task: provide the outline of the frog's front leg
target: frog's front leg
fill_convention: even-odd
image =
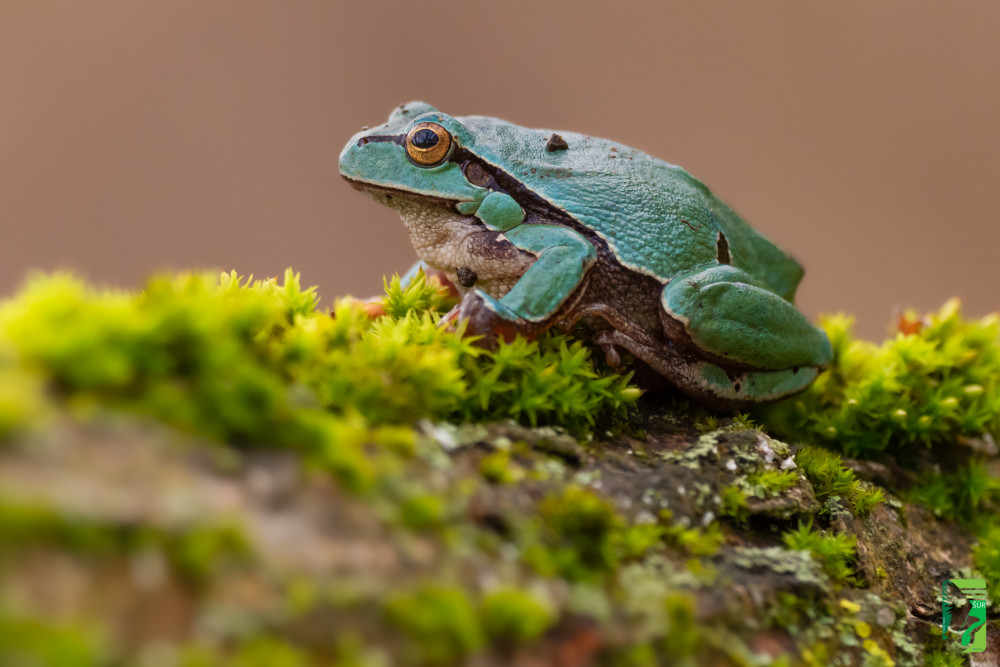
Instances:
[[[670,336],[696,350],[698,354],[721,365],[766,370],[796,369],[806,367],[823,368],[830,362],[832,354],[830,343],[825,333],[811,324],[792,304],[776,294],[755,285],[752,278],[742,270],[730,265],[715,265],[675,276],[664,288],[661,295],[665,328]]]
[[[536,260],[504,296],[496,299],[479,290],[470,290],[465,296],[460,306],[459,317],[468,320],[467,333],[491,337],[497,333],[508,338],[519,332],[529,336],[541,331],[582,283],[587,271],[596,261],[596,249],[584,236],[567,227],[548,224],[522,224],[504,232],[505,238],[518,248],[535,256]]]

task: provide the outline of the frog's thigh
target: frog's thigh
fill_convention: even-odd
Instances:
[[[539,322],[553,315],[578,287],[587,271],[596,260],[596,249],[584,236],[569,228],[556,225],[540,224],[521,225],[504,233],[507,239],[517,247],[535,255],[537,259],[499,302],[503,310],[529,321]]]
[[[829,363],[832,355],[831,346],[824,332],[813,326],[792,304],[770,291],[754,286],[750,277],[740,269],[729,265],[718,265],[676,276],[664,288],[661,295],[661,303],[666,314],[683,324],[686,332],[696,347],[716,357],[757,368],[770,370],[791,369],[810,366],[822,367]]]

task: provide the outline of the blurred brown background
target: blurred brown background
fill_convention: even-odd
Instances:
[[[882,337],[894,306],[936,307],[947,297],[960,294],[970,315],[1000,309],[993,275],[1000,234],[997,196],[1000,173],[1000,2],[889,2],[868,3],[736,2],[636,3],[581,0],[566,3],[274,2],[259,0],[142,2],[92,0],[0,3],[0,293],[10,293],[30,268],[72,268],[97,281],[135,286],[155,268],[220,267],[265,277],[292,265],[325,296],[377,293],[384,273],[404,270],[415,257],[396,214],[365,199],[338,179],[336,158],[343,144],[362,124],[378,124],[400,102],[422,98],[451,113],[496,115],[523,125],[571,130],[610,137],[686,167],[808,267],[799,302],[810,316],[839,309],[855,312],[863,335]]]

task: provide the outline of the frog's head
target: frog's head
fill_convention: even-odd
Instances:
[[[485,187],[488,177],[479,169],[469,169],[469,161],[462,159],[462,147],[472,142],[472,134],[456,119],[423,102],[411,102],[395,109],[385,124],[356,133],[342,150],[339,163],[341,175],[355,187],[391,206],[400,198],[406,201],[418,200],[424,203],[442,205],[462,211],[475,208],[490,191]]]

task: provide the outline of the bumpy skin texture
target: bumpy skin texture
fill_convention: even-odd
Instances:
[[[340,173],[356,187],[400,212],[421,261],[448,276],[464,295],[457,315],[469,320],[468,331],[486,336],[535,335],[556,323],[566,328],[583,319],[613,365],[623,348],[689,394],[717,407],[733,407],[780,398],[804,389],[830,360],[830,342],[791,304],[803,270],[794,260],[761,236],[687,172],[641,152],[607,140],[571,133],[526,129],[492,117],[452,117],[420,102],[398,107],[384,125],[354,135],[340,156]],[[443,149],[439,160],[427,165],[416,142]],[[437,135],[413,136],[426,126]]]

